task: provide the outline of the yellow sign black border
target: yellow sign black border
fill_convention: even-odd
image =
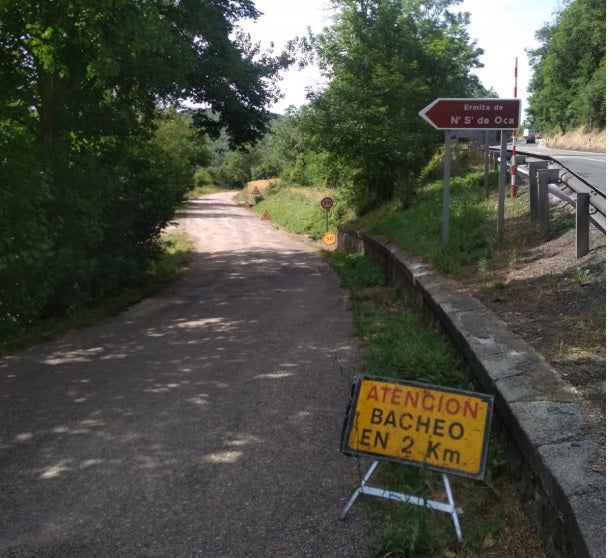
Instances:
[[[341,451],[347,455],[361,455],[425,468],[431,470],[480,480],[484,479],[493,407],[493,396],[454,388],[441,387],[419,382],[367,375],[357,376],[352,386],[351,395],[345,418],[341,440]],[[396,432],[401,432],[394,409],[402,405],[412,405],[403,407],[407,411],[412,409],[413,400],[402,400],[410,387],[414,393],[429,398],[424,406],[423,398],[420,403],[423,424],[427,425],[425,432],[417,440],[417,445],[428,444],[426,451],[429,459],[416,454],[405,456],[384,446],[375,449],[373,428],[365,440],[371,442],[364,448],[353,441],[364,440],[364,428],[358,434],[359,424],[370,426],[371,417],[360,417],[363,409],[370,411],[368,403],[360,402],[364,383],[373,387],[381,387],[378,396],[384,398],[372,412],[376,412],[378,425],[389,422],[389,430],[385,429],[386,436],[393,426]],[[467,401],[471,405],[481,405],[483,416],[476,417],[476,422],[468,429],[475,428],[473,439],[474,448],[468,447],[477,459],[467,467],[459,462],[454,463],[453,458],[458,450],[444,450],[451,460],[436,459],[436,463],[432,462],[440,446],[438,434],[446,435],[451,424],[454,424],[453,443],[458,445],[473,441],[458,437],[465,428],[456,421],[452,423],[444,419],[452,414],[456,415],[458,405],[467,419]],[[402,424],[402,428],[413,429],[415,415],[411,412],[404,412],[410,419],[409,425]]]

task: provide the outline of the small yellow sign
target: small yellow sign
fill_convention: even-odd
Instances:
[[[342,444],[343,453],[369,455],[477,479],[484,477],[493,402],[491,395],[431,386],[426,384],[374,377],[360,377],[355,384],[355,393],[347,414]]]
[[[323,237],[323,242],[325,246],[332,246],[336,243],[337,239],[337,236],[335,232],[326,232]]]

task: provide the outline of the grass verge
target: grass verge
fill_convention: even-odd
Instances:
[[[465,267],[483,258],[489,258],[491,253],[489,238],[490,218],[496,212],[493,204],[484,194],[484,172],[474,172],[469,174],[452,178],[450,185],[450,214],[448,226],[448,244],[442,244],[443,181],[433,181],[419,190],[416,204],[407,211],[394,210],[390,208],[380,215],[373,215],[361,220],[360,224],[374,233],[386,236],[399,245],[408,249],[411,254],[423,256],[441,273],[459,275]]]
[[[273,183],[261,197],[256,200],[254,211],[261,214],[268,212],[274,222],[290,232],[306,235],[311,238],[317,240],[323,237],[327,230],[336,231],[338,224],[354,216],[350,210],[338,197],[336,192],[329,190],[318,190],[310,188],[288,186],[284,186],[280,183]],[[320,203],[323,197],[332,197],[335,203],[329,212],[321,207]]]
[[[364,504],[376,523],[383,526],[371,553],[374,558],[397,557],[498,557],[527,558],[544,556],[541,542],[524,515],[517,495],[506,473],[501,448],[496,438],[492,436],[487,463],[487,472],[484,482],[453,477],[451,482],[456,502],[465,511],[460,519],[464,538],[462,545],[457,543],[453,525],[448,515],[404,504],[360,498],[359,506]],[[331,252],[326,257],[340,277],[344,287],[349,290],[351,309],[356,329],[365,343],[363,373],[425,382],[436,385],[472,390],[471,375],[462,358],[438,332],[427,325],[421,316],[408,308],[393,288],[385,286],[381,271],[362,255]],[[446,501],[441,476],[423,469],[384,461],[375,477],[373,484],[425,498]]]

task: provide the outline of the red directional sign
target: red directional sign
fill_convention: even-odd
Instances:
[[[438,98],[419,112],[419,115],[438,130],[456,130],[460,129],[483,130],[489,129],[496,130],[513,130],[518,128],[520,120],[520,111],[521,103],[520,99],[470,98]]]

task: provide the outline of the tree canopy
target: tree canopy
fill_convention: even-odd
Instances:
[[[467,34],[468,13],[452,13],[449,9],[461,0],[335,0],[331,3],[337,10],[334,23],[321,34],[310,39],[312,48],[328,82],[326,89],[310,94],[311,105],[302,121],[304,129],[315,145],[327,153],[329,161],[351,176],[359,203],[364,206],[388,199],[399,189],[406,201],[415,178],[437,144],[438,134],[419,117],[418,112],[437,96],[474,96],[483,90],[471,70],[479,65],[478,58],[481,52]]]
[[[209,160],[209,154],[199,150],[184,151],[182,128],[188,130],[191,120],[180,120],[168,110],[188,103],[204,106],[191,118],[199,129],[213,135],[224,130],[233,146],[252,141],[263,135],[270,117],[267,106],[278,97],[277,72],[292,61],[289,52],[271,57],[239,31],[238,20],[258,17],[253,0],[0,0],[0,247],[0,329],[45,316],[53,316],[144,279],[148,261],[155,254],[158,237],[192,181],[193,169]]]
[[[53,140],[66,135],[84,136],[125,133],[143,116],[149,116],[161,104],[178,104],[186,100],[211,108],[218,117],[214,121],[203,116],[198,120],[214,129],[225,128],[236,144],[259,138],[269,116],[267,106],[278,97],[274,84],[279,70],[291,62],[287,52],[276,58],[265,54],[234,26],[240,18],[257,18],[259,14],[251,0],[183,0],[175,2],[164,0],[67,0],[60,2],[41,0],[0,0],[0,82],[2,94],[2,116],[41,126],[43,139]]]
[[[606,118],[606,4],[604,0],[574,0],[559,14],[556,23],[547,23],[535,34],[541,46],[527,51],[533,72],[529,85],[529,118],[536,127],[550,131],[558,128],[562,131],[591,123],[594,127],[605,128]]]

